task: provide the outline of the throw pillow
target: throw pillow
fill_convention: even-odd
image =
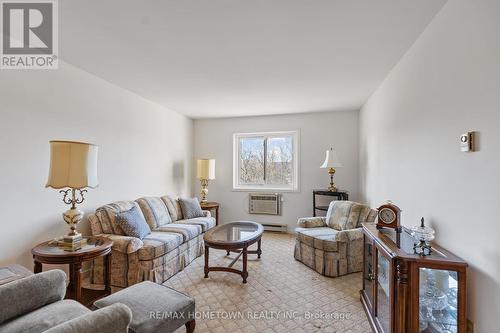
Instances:
[[[123,231],[127,236],[136,237],[142,239],[146,236],[152,232],[150,228],[137,206],[133,206],[130,210],[121,212],[116,214],[116,221]]]
[[[181,207],[184,219],[189,219],[199,217],[203,217],[204,215],[199,202],[198,198],[184,199],[179,198],[179,202]]]

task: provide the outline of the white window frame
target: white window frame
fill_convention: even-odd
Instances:
[[[295,130],[291,131],[256,132],[246,133],[233,133],[233,191],[269,191],[292,192],[298,192],[300,181],[299,176],[300,174],[299,169],[300,151],[299,146],[300,138],[300,134],[299,130]],[[248,185],[246,184],[239,184],[239,176],[240,148],[239,142],[241,138],[258,137],[264,137],[268,138],[285,136],[288,135],[292,135],[293,153],[293,183],[289,186],[281,186],[262,184],[263,185],[255,184]]]

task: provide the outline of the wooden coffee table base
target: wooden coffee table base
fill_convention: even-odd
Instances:
[[[245,245],[242,249],[241,247],[221,246],[207,245],[205,242],[205,265],[204,270],[205,276],[203,277],[208,278],[209,271],[220,271],[229,272],[241,275],[243,283],[247,283],[248,272],[247,269],[248,254],[257,254],[260,260],[262,252],[261,247],[261,238],[259,237],[257,241],[258,245],[258,249],[249,251],[248,248],[253,243]],[[233,252],[238,254],[229,265],[228,267],[209,267],[209,251],[210,247],[215,249],[226,250],[228,255]],[[238,261],[238,260],[243,255],[243,270],[238,270],[231,267]]]

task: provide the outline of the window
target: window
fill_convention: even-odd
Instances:
[[[288,131],[286,132],[252,133],[246,133],[234,134],[233,141],[234,150],[233,157],[233,188],[237,190],[285,190],[294,191],[298,190],[298,131]]]

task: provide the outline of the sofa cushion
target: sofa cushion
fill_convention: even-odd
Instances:
[[[198,200],[198,198],[190,198],[186,199],[182,198],[179,198],[179,202],[181,207],[184,219],[189,219],[199,217],[203,217],[204,215],[202,209]]]
[[[202,228],[200,225],[192,224],[182,224],[177,222],[171,224],[165,225],[154,230],[156,231],[174,233],[180,234],[183,238],[183,242],[186,242],[194,238],[202,233]]]
[[[116,214],[116,221],[123,231],[127,236],[136,237],[142,239],[147,235],[151,233],[151,230],[145,219],[143,215],[138,208],[135,206],[128,211],[120,212]]]
[[[22,332],[25,333],[40,333],[59,324],[80,316],[91,312],[91,311],[76,301],[70,300],[64,300],[49,304],[31,312],[4,323],[1,327],[0,331],[6,333]]]
[[[205,232],[215,226],[216,222],[215,218],[211,217],[198,217],[196,218],[179,220],[173,223],[176,224],[185,224],[198,225],[202,227],[202,232]]]
[[[171,221],[176,221],[182,219],[183,219],[182,212],[180,205],[178,201],[172,197],[167,195],[160,198],[165,204],[166,205],[171,217]]]
[[[138,252],[139,260],[150,260],[162,256],[167,253],[179,247],[183,242],[183,238],[182,234],[173,232],[169,232],[153,231],[143,239],[143,245]]]
[[[139,205],[146,220],[151,229],[153,230],[160,226],[171,223],[172,221],[171,217],[166,205],[160,198],[156,197],[145,197],[135,200]]]
[[[102,233],[111,234],[122,235],[126,235],[116,222],[116,214],[121,212],[130,210],[134,206],[138,208],[141,215],[143,214],[139,206],[136,202],[132,201],[118,201],[98,208],[95,213],[95,217],[96,216],[101,225]]]
[[[332,201],[329,206],[326,216],[326,223],[329,227],[340,231],[352,229],[360,226],[362,222],[366,221],[370,214],[371,210],[369,206],[350,201]]]
[[[321,227],[319,228],[296,228],[297,236],[300,242],[302,242],[316,249],[327,251],[331,252],[338,251],[338,245],[336,237],[339,231],[328,227]]]

